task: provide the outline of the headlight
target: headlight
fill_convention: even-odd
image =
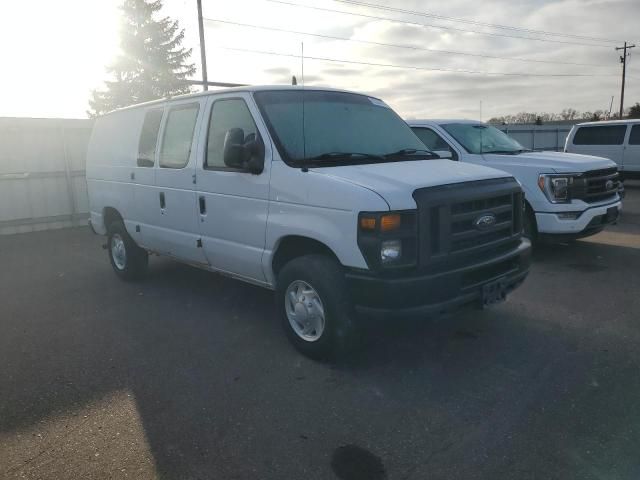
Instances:
[[[386,264],[392,262],[400,261],[402,254],[402,242],[399,240],[386,240],[381,243],[380,255],[381,263]]]
[[[374,270],[409,267],[414,267],[417,262],[417,217],[415,209],[391,212],[361,212],[358,219],[358,245],[369,267]]]
[[[558,175],[540,174],[538,181],[538,185],[541,190],[546,196],[551,203],[567,203],[571,201],[570,189],[573,182],[574,177],[570,175]]]

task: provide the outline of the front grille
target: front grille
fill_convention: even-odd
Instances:
[[[419,262],[421,266],[436,266],[440,265],[453,268],[458,264],[463,264],[480,253],[485,257],[500,253],[518,242],[522,231],[523,197],[522,191],[515,180],[508,178],[463,183],[416,190],[413,194],[419,209]],[[494,222],[488,225],[478,225],[480,219],[489,216]]]
[[[571,189],[572,198],[576,199],[580,199],[588,203],[593,203],[613,199],[617,194],[619,187],[619,174],[616,166],[611,168],[589,171],[574,179]]]
[[[451,205],[451,245],[450,252],[455,252],[484,245],[501,239],[512,234],[513,200],[513,194],[473,200]],[[485,231],[481,231],[474,225],[474,221],[484,214],[493,214],[495,218],[495,224]]]

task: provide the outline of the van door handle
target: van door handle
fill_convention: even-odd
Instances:
[[[202,215],[206,215],[206,200],[204,196],[200,196],[199,199],[199,206],[200,214]]]
[[[160,192],[159,196],[160,202],[160,207],[163,211],[166,207],[165,196],[165,193],[164,192]]]

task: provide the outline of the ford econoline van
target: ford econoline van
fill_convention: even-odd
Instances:
[[[581,123],[573,126],[565,142],[565,152],[593,155],[607,158],[615,162],[619,168],[622,179],[633,178],[640,179],[640,119],[631,120],[622,120]]]
[[[274,290],[279,314],[289,339],[302,352],[313,357],[324,357],[347,347],[356,321],[374,316],[439,313],[471,302],[484,307],[499,301],[524,281],[529,269],[530,243],[523,237],[523,193],[517,181],[508,173],[477,165],[443,161],[425,147],[401,118],[382,100],[366,95],[337,90],[288,86],[239,88],[199,93],[127,107],[96,119],[88,151],[87,174],[91,225],[96,233],[107,236],[108,258],[116,274],[125,280],[139,278],[146,270],[150,252]]]

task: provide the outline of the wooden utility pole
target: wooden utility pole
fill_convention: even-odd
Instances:
[[[626,40],[623,47],[616,47],[616,51],[623,50],[623,54],[620,58],[621,63],[623,64],[622,75],[621,93],[620,106],[619,118],[622,119],[624,110],[623,111],[624,101],[625,80],[626,72],[627,50],[635,47],[635,45],[628,45]]]
[[[205,43],[203,23],[202,8],[201,0],[197,0],[198,18],[199,31],[200,49],[201,57],[202,83],[204,91],[208,90],[208,80],[207,75],[206,56]]]

